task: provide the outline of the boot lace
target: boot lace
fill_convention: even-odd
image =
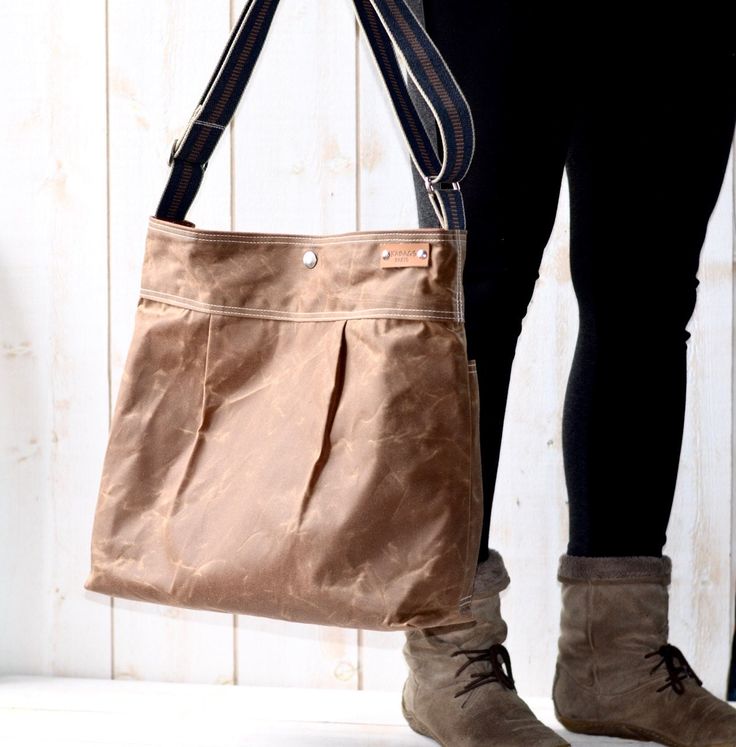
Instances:
[[[515,690],[515,685],[512,674],[510,658],[508,651],[502,644],[494,644],[485,648],[477,649],[462,649],[450,655],[455,656],[462,654],[468,655],[468,660],[460,666],[455,675],[459,676],[462,671],[472,663],[480,661],[490,661],[492,671],[476,672],[471,673],[471,682],[453,696],[458,697],[486,683],[498,682],[508,689]],[[463,708],[467,699],[461,704]]]
[[[661,657],[659,662],[651,669],[650,674],[652,674],[664,664],[666,666],[668,677],[665,683],[662,687],[658,688],[657,692],[661,692],[670,687],[678,694],[684,694],[685,688],[682,682],[689,678],[694,679],[698,685],[702,685],[702,682],[692,669],[681,651],[676,647],[670,644],[665,644],[656,650],[649,653],[645,654],[645,659],[657,655]]]

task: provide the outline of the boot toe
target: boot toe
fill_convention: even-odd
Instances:
[[[445,747],[570,747],[570,743],[540,722],[516,692],[509,653],[503,645],[507,632],[506,624],[501,615],[499,593],[510,583],[501,555],[491,549],[488,559],[479,565],[476,574],[472,604],[473,622],[407,631],[403,652],[409,671],[402,693],[402,711],[410,727],[416,732],[433,739]]]
[[[411,728],[418,733],[427,736],[448,747],[529,747],[571,747],[569,742],[538,720],[526,703],[513,691],[497,686],[477,689],[463,698],[455,698],[451,695],[435,697],[431,703],[425,699],[418,714],[408,709],[402,693],[402,711]]]

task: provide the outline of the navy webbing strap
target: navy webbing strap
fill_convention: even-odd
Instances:
[[[169,178],[155,215],[164,220],[183,221],[199,189],[207,164],[223,132],[233,116],[264,42],[279,0],[247,0],[240,17],[234,27],[216,68],[183,134],[174,142],[169,160],[171,168]]]
[[[474,132],[471,114],[467,102],[439,52],[404,0],[353,0],[356,15],[367,38],[380,74],[385,84],[408,144],[414,165],[424,181],[441,227],[465,229],[465,217],[459,183],[468,171],[474,151]],[[232,118],[263,46],[279,0],[248,0],[232,32],[215,71],[182,136],[175,141],[170,157],[171,173],[155,216],[165,220],[183,221],[198,191],[207,164],[222,133]],[[395,54],[395,47],[399,50],[411,79],[435,115],[442,140],[443,160],[439,158],[409,94]]]
[[[465,228],[465,215],[459,183],[468,172],[474,151],[474,131],[470,108],[451,72],[423,26],[404,0],[354,0],[354,7],[370,46],[380,74],[385,83],[411,153],[415,167],[422,178],[441,225],[448,228]],[[443,157],[441,161],[407,88],[394,52],[395,48],[399,50],[411,79],[428,104],[437,122],[442,142]]]

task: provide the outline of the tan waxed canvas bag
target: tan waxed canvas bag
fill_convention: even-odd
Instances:
[[[88,590],[139,601],[326,625],[382,630],[433,626],[469,620],[482,522],[478,383],[474,360],[467,360],[462,279],[467,233],[459,183],[472,161],[474,134],[469,107],[445,62],[404,0],[350,0],[438,219],[437,227],[314,235],[202,230],[185,220],[215,145],[234,113],[267,34],[279,0],[251,0],[235,26],[215,72],[186,129],[172,149],[170,177],[156,214],[149,219],[135,323],[113,414],[94,517]],[[437,120],[444,153],[439,159],[406,89],[400,59]]]

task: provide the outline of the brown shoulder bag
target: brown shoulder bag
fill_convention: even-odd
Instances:
[[[475,362],[467,359],[462,280],[467,235],[460,184],[471,163],[475,137],[469,107],[447,65],[405,0],[350,0],[437,216],[439,226],[315,235],[203,230],[185,220],[214,148],[232,118],[265,40],[279,0],[250,0],[237,22],[217,67],[184,132],[172,147],[170,177],[155,215],[149,218],[135,324],[114,409],[95,511],[86,589],[132,600],[334,626],[381,630],[434,626],[469,620],[483,512],[478,433],[479,399]],[[399,59],[436,117],[443,153],[440,159],[407,90]]]

